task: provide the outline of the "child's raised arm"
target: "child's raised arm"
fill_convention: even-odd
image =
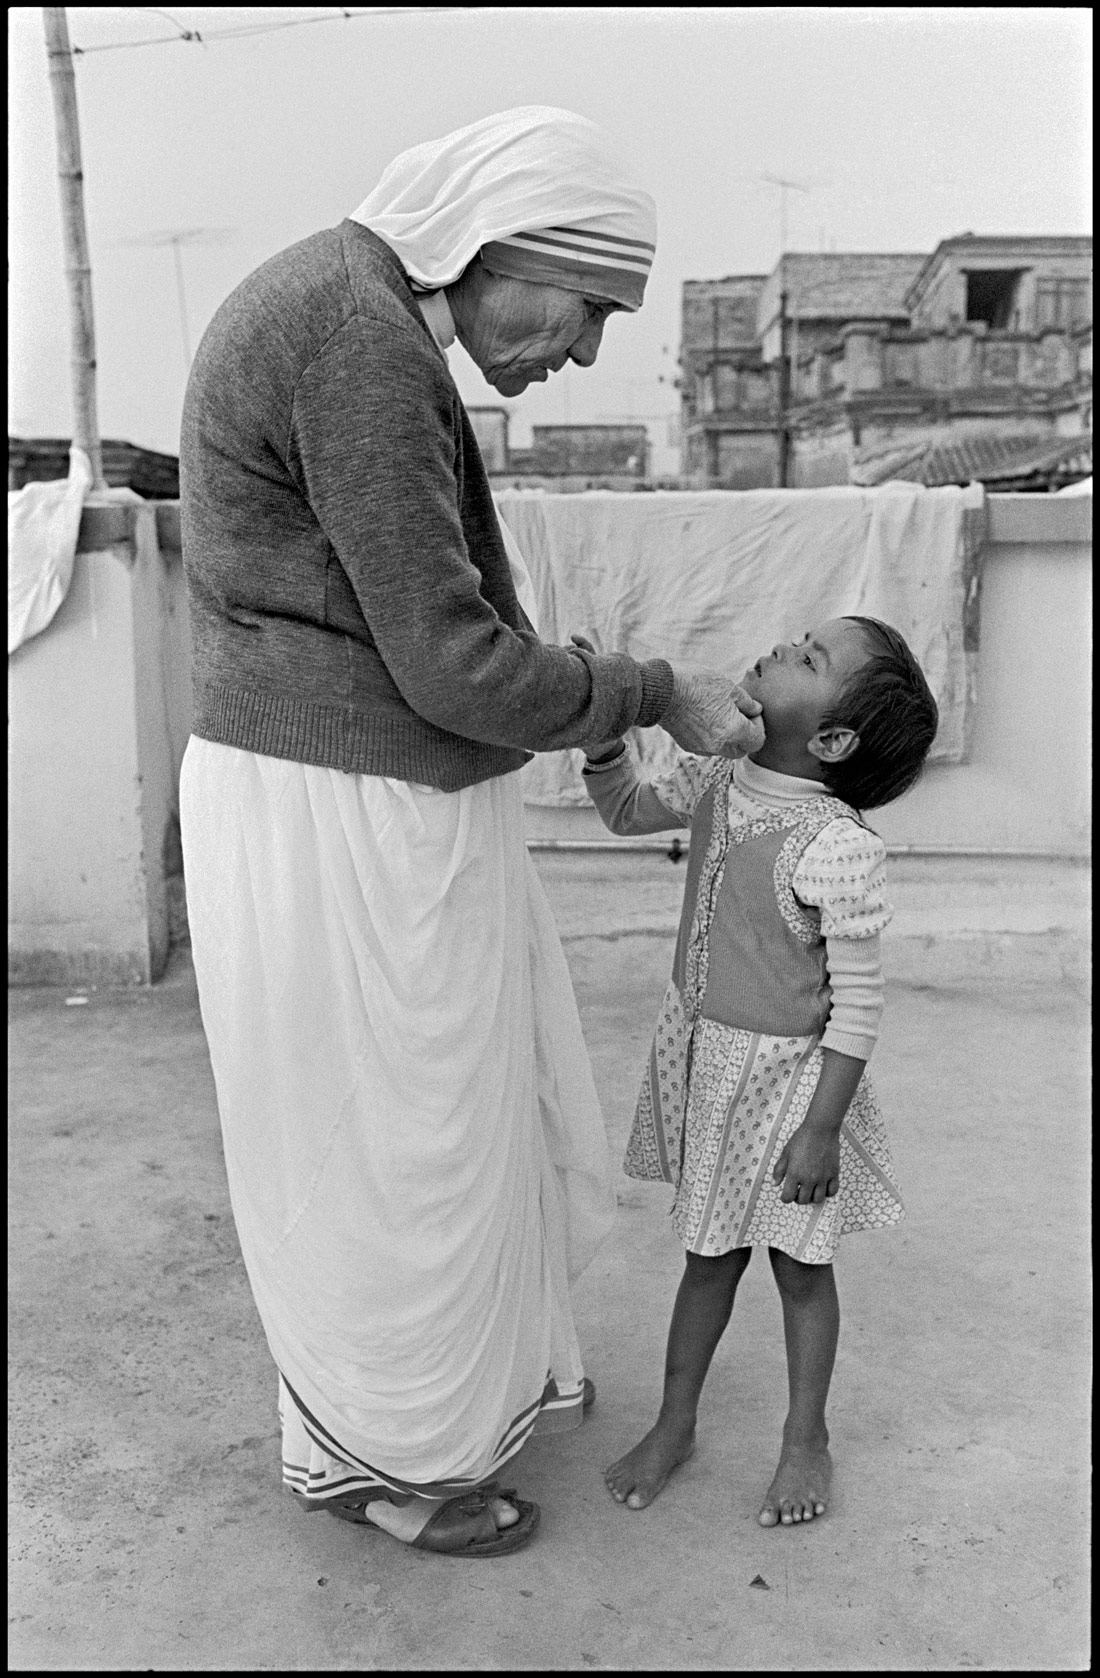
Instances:
[[[642,776],[639,765],[623,739],[590,747],[583,770],[585,786],[604,823],[612,833],[622,836],[636,836],[690,826],[691,816],[680,809],[672,808],[658,796],[658,790]]]
[[[650,783],[645,777],[623,738],[594,742],[587,747],[583,774],[587,790],[608,829],[619,836],[637,836],[690,826],[696,805],[712,777],[720,771],[727,758],[696,755],[681,748],[674,769]],[[763,742],[763,726],[758,717],[751,718],[739,712],[743,725]],[[737,688],[737,703],[759,712],[759,703]],[[570,639],[585,651],[596,651],[589,640],[575,633]],[[750,749],[746,741],[739,751]]]

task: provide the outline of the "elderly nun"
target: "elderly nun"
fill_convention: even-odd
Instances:
[[[762,738],[755,705],[723,677],[542,643],[523,557],[502,524],[445,352],[456,337],[504,398],[573,363],[592,365],[610,312],[640,308],[657,236],[653,202],[594,123],[565,111],[531,106],[490,117],[398,156],[352,217],[281,252],[244,280],[215,314],[195,359],[185,400],[181,455],[182,533],[193,633],[194,723],[181,774],[181,808],[192,949],[219,1110],[232,1208],[253,1295],[278,1375],[284,1482],[300,1504],[382,1529],[411,1546],[462,1556],[498,1556],[529,1541],[540,1512],[498,1478],[534,1430],[576,1426],[590,1397],[568,1289],[610,1228],[615,1200],[603,1127],[562,949],[525,845],[519,770],[532,753],[584,745],[661,723],[684,749],[738,756]]]

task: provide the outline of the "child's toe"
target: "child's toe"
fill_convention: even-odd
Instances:
[[[612,1496],[619,1502],[623,1502],[634,1487],[634,1477],[626,1473],[618,1463],[606,1471],[604,1477],[605,1483]]]

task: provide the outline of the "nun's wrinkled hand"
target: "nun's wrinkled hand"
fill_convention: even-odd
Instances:
[[[704,671],[689,675],[675,674],[672,701],[660,724],[683,750],[696,754],[737,758],[759,750],[764,745],[765,735],[761,704],[750,696],[744,688],[718,672]]]

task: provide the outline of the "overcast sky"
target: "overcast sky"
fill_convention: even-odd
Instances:
[[[187,362],[172,248],[145,242],[167,233],[201,230],[181,251],[188,341],[193,349],[219,303],[248,272],[279,249],[342,218],[362,200],[396,152],[503,108],[534,103],[564,106],[601,122],[632,156],[658,204],[658,252],[642,313],[612,318],[596,368],[568,370],[509,404],[513,444],[525,445],[531,424],[671,413],[683,280],[770,271],[780,252],[780,190],[761,177],[782,176],[810,189],[787,192],[787,249],[926,253],[952,233],[1090,233],[1091,13],[1087,8],[377,8],[369,15],[196,44],[177,35],[300,19],[332,19],[337,8],[67,8],[73,45],[88,49],[164,36],[167,43],[82,54],[76,66],[96,321],[101,434],[175,453]],[[39,8],[9,8],[10,431],[19,436],[70,435],[69,350],[52,113]],[[499,402],[458,347],[451,366],[467,403]]]

